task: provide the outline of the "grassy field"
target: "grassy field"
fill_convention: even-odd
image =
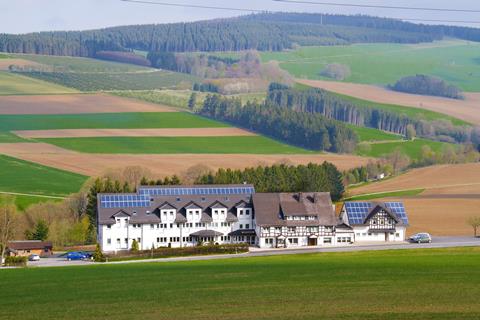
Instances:
[[[388,251],[344,253],[327,253],[204,261],[91,266],[55,268],[35,268],[3,270],[0,274],[0,281],[5,289],[0,292],[0,319],[38,319],[38,315],[53,319],[178,319],[281,319],[365,319],[372,320],[401,319],[479,319],[480,313],[478,298],[480,291],[480,248],[451,249],[398,250]],[[22,300],[22,306],[17,305],[20,296]]]
[[[185,153],[196,154],[209,154],[213,153],[222,154],[307,154],[313,152],[300,148],[284,144],[262,136],[227,136],[223,137],[109,137],[87,138],[58,138],[38,139],[38,140],[67,149],[88,153],[127,154],[181,154]]]
[[[389,154],[393,152],[398,149],[405,155],[409,156],[411,160],[419,160],[421,156],[422,147],[426,145],[430,147],[432,151],[436,152],[440,150],[446,146],[451,144],[434,141],[422,139],[416,139],[412,141],[399,141],[395,142],[375,143],[369,144],[366,150],[361,148],[358,149],[357,154],[359,155],[378,158]]]
[[[419,189],[406,190],[389,192],[384,192],[369,194],[353,196],[346,199],[344,200],[347,201],[352,201],[369,200],[385,198],[394,197],[398,198],[402,197],[411,196],[415,196],[420,194],[426,190],[421,188]]]
[[[14,195],[15,203],[16,206],[18,210],[23,211],[29,207],[30,206],[34,204],[45,202],[56,202],[61,201],[60,199],[31,196],[21,195]],[[1,205],[3,201],[1,195],[0,196],[0,205]]]
[[[71,93],[77,92],[76,90],[65,87],[55,84],[32,78],[6,72],[0,71],[0,95],[13,95],[36,94],[48,94]]]
[[[110,113],[88,114],[72,114],[50,115],[0,115],[0,131],[25,130],[43,130],[66,129],[96,129],[100,128],[109,129],[125,129],[148,128],[202,128],[229,127],[229,125],[205,118],[186,112],[161,112],[157,113]]]
[[[364,127],[354,126],[356,125],[347,124],[348,127],[354,130],[354,132],[358,135],[360,143],[361,142],[384,141],[396,141],[404,139],[402,136],[390,133],[376,129]]]
[[[263,61],[277,60],[281,63],[281,67],[297,77],[312,79],[326,79],[319,75],[325,65],[331,63],[340,63],[350,66],[351,74],[345,81],[357,83],[374,84],[389,84],[393,83],[403,76],[413,75],[421,73],[440,77],[466,91],[479,91],[480,85],[480,65],[478,61],[480,44],[471,42],[450,40],[425,44],[412,45],[408,44],[359,44],[347,46],[301,47],[296,50],[285,52],[265,52],[261,53]]]
[[[470,125],[470,124],[462,120],[440,113],[424,109],[394,105],[378,103],[360,99],[353,97],[339,94],[331,92],[331,93],[354,103],[359,106],[364,106],[382,110],[390,111],[408,116],[408,117],[419,120],[425,120],[429,121],[436,120],[446,120],[450,121],[455,125]]]
[[[122,97],[134,98],[154,103],[170,105],[181,108],[187,108],[189,99],[193,91],[189,90],[167,90],[130,91],[117,91],[112,93]],[[261,101],[265,100],[267,94],[263,93],[250,93],[246,94],[229,95],[228,97],[240,98],[243,103],[254,100]],[[209,93],[201,92],[196,92],[197,96],[196,104],[200,105]]]
[[[21,74],[34,78],[58,84],[64,86],[87,92],[98,91],[121,90],[151,90],[165,88],[171,88],[179,86],[186,87],[191,87],[192,83],[198,81],[195,77],[185,74],[163,71],[156,71],[154,72],[142,72],[106,73],[92,72],[88,73],[60,72],[25,72]]]
[[[26,140],[13,134],[7,131],[0,131],[0,143],[12,143],[23,142]]]
[[[48,167],[1,155],[0,156],[0,191],[47,195],[56,195],[63,196],[78,191],[87,178],[81,175]]]
[[[80,57],[53,56],[41,55],[29,55],[19,54],[13,57],[33,61],[48,66],[60,71],[67,72],[87,72],[96,73],[94,72],[102,73],[106,72],[111,73],[120,72],[118,73],[150,70],[150,68],[129,64],[120,63]]]

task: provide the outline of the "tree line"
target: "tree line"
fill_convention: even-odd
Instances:
[[[440,120],[428,121],[423,119],[413,118],[400,113],[381,109],[374,106],[367,106],[360,103],[352,102],[339,96],[321,89],[314,88],[306,90],[298,90],[284,87],[271,86],[267,96],[267,103],[291,110],[311,114],[320,114],[325,117],[347,123],[362,127],[367,127],[399,134],[406,136],[409,127],[413,127],[417,135],[421,137],[447,142],[468,143],[478,144],[480,141],[479,131],[474,128],[466,126],[456,126],[447,120]]]
[[[404,77],[399,80],[394,84],[389,86],[392,90],[396,91],[409,93],[414,94],[427,95],[438,96],[456,99],[464,99],[461,90],[457,87],[453,85],[449,84],[442,79],[437,77],[417,74],[418,75]]]
[[[354,150],[358,141],[358,138],[354,131],[338,121],[328,119],[324,116],[319,114],[310,114],[303,112],[298,112],[270,103],[247,102],[244,106],[239,98],[228,98],[217,95],[208,95],[205,99],[203,105],[199,107],[196,111],[200,115],[226,122],[263,134],[290,144],[317,151],[344,152],[350,152]]]
[[[392,19],[362,16],[279,13],[267,13],[234,18],[186,23],[158,24],[125,26],[85,31],[62,31],[31,33],[22,35],[0,34],[0,52],[29,53],[51,55],[85,56],[94,57],[99,51],[130,51],[134,49],[150,52],[243,51],[244,50],[279,51],[292,48],[295,44],[306,45],[336,45],[340,44],[385,42],[402,43],[411,43],[428,42],[441,39],[446,36],[475,41],[480,41],[480,30],[475,28],[419,25]]]

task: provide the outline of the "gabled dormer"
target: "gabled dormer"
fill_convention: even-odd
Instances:
[[[188,221],[192,222],[196,222],[200,221],[203,209],[200,205],[193,201],[191,201],[185,205],[182,210],[184,211],[185,216]]]
[[[374,204],[367,216],[365,218],[363,222],[364,225],[368,225],[372,229],[384,229],[386,230],[395,229],[396,224],[401,224],[402,220],[400,219],[385,206],[381,204]]]
[[[162,203],[158,208],[160,211],[163,210],[176,210],[176,207],[170,203],[166,201]]]
[[[115,222],[118,226],[122,226],[127,225],[130,219],[131,215],[127,212],[123,210],[120,210],[112,215],[111,217]]]
[[[225,221],[227,217],[227,215],[228,207],[219,201],[215,201],[208,207],[209,209],[210,216],[211,216],[213,220],[218,220]]]

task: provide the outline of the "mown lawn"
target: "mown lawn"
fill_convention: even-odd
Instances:
[[[76,90],[65,87],[55,84],[36,79],[31,78],[15,74],[0,71],[0,95],[11,95],[44,94],[76,93]]]
[[[359,155],[378,158],[385,156],[392,153],[398,149],[404,154],[410,157],[411,160],[419,160],[421,156],[423,146],[429,146],[434,152],[438,152],[443,148],[447,146],[451,146],[455,147],[455,145],[434,141],[423,139],[416,139],[412,141],[384,142],[386,143],[374,143],[370,144],[365,148],[362,147],[358,148],[357,153]]]
[[[362,319],[375,320],[394,319],[399,320],[412,319],[479,319],[480,313],[478,299],[480,292],[480,248],[402,250],[347,253],[329,253],[187,262],[151,263],[52,268],[36,268],[3,270],[0,274],[0,282],[5,290],[0,290],[0,319],[130,319],[233,319]]]
[[[77,174],[45,166],[2,155],[0,155],[0,191],[32,194],[55,195],[67,195],[78,191],[83,183],[86,181],[87,177]]]
[[[0,115],[0,130],[4,131],[21,130],[43,130],[66,129],[129,129],[152,128],[200,128],[229,127],[229,125],[195,115],[190,113],[182,112],[159,112],[157,113],[114,113],[92,114],[70,114],[48,115]]]
[[[38,139],[38,140],[67,149],[88,153],[129,154],[178,154],[182,153],[203,154],[215,153],[226,154],[291,154],[312,153],[314,152],[285,144],[262,136],[226,136],[224,137],[108,137],[86,138],[56,138]]]

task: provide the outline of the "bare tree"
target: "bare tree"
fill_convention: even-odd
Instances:
[[[1,202],[4,203],[0,207],[0,251],[1,249],[0,265],[2,264],[4,259],[6,248],[9,241],[13,238],[15,224],[17,220],[17,212],[15,204],[13,197],[2,196]]]
[[[185,173],[183,175],[183,181],[184,181],[188,183],[194,183],[198,178],[211,172],[213,172],[211,168],[205,165],[201,164],[197,164],[187,169]]]
[[[477,237],[477,231],[480,226],[480,216],[473,217],[473,216],[467,219],[468,226],[469,224],[473,229],[474,233],[474,237]]]
[[[65,202],[66,205],[68,210],[76,222],[80,221],[80,220],[85,214],[87,209],[88,201],[88,193],[86,192],[81,192],[83,191],[76,193],[67,198]]]
[[[128,166],[130,167],[126,167],[123,171],[123,177],[124,181],[128,182],[131,186],[137,187],[140,183],[140,182],[143,177],[150,178],[152,177],[152,174],[150,170],[146,168],[139,166]]]

